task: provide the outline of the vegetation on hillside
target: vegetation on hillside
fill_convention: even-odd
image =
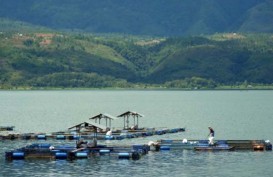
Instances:
[[[0,32],[0,89],[19,88],[103,88],[109,87],[114,88],[182,88],[187,89],[200,88],[204,89],[223,88],[228,85],[232,88],[249,88],[272,85],[273,81],[272,69],[273,65],[273,35],[267,34],[232,34],[224,33],[207,36],[177,37],[169,38],[156,38],[114,35],[95,35],[80,33],[63,33],[50,31],[46,32],[39,31],[35,33],[5,32]]]

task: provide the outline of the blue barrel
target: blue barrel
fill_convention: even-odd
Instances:
[[[46,135],[42,134],[38,135],[37,134],[37,139],[40,140],[46,140]]]
[[[64,135],[57,135],[56,138],[58,140],[65,140],[66,138],[66,136]]]
[[[154,132],[158,135],[162,135],[163,133],[163,131],[162,130],[158,130]]]
[[[178,129],[174,128],[175,129],[171,129],[170,132],[171,133],[177,133],[178,131]]]
[[[148,136],[148,133],[146,132],[142,132],[142,136]]]
[[[115,138],[112,136],[106,135],[105,138],[105,140],[113,140]]]
[[[88,153],[86,152],[78,152],[75,154],[76,158],[87,158],[88,157]]]
[[[99,150],[100,155],[110,154],[110,150],[108,149],[103,149]]]
[[[142,154],[147,154],[148,152],[149,150],[150,152],[150,146],[146,145],[133,145],[133,150],[140,152]]]
[[[46,149],[50,149],[48,148],[52,145],[50,144],[38,144],[38,147],[41,148]]]
[[[132,151],[132,159],[135,160],[139,160],[140,158],[140,154],[139,153],[134,151],[133,153]]]
[[[121,140],[125,138],[124,136],[117,136],[116,138],[117,140]]]
[[[12,155],[12,159],[15,160],[21,160],[25,158],[25,153],[23,152],[13,152]]]
[[[126,137],[127,138],[133,138],[135,137],[131,134],[127,134]]]
[[[163,131],[162,129],[163,134],[169,133],[168,132],[169,130],[168,129],[164,129]]]
[[[143,148],[145,150],[145,154],[149,153],[147,152],[150,151],[150,146],[146,145],[144,145]]]
[[[144,145],[143,145],[135,144],[137,145],[133,145],[133,149],[136,150],[143,149],[144,147]]]
[[[67,159],[67,153],[65,152],[56,152],[55,155],[55,159]]]
[[[170,146],[166,145],[162,145],[164,146],[160,146],[160,150],[166,151],[170,150]]]
[[[121,159],[130,159],[130,153],[126,152],[121,152],[119,153],[118,154],[118,158]]]

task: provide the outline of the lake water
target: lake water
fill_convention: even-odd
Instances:
[[[95,90],[85,91],[0,91],[0,126],[14,125],[17,132],[27,133],[50,132],[61,131],[84,121],[100,113],[106,113],[116,116],[127,111],[135,111],[145,115],[140,121],[140,127],[165,127],[169,128],[186,127],[186,132],[119,141],[100,141],[99,144],[141,144],[160,139],[206,139],[209,132],[207,127],[212,126],[216,132],[216,139],[267,139],[273,141],[273,91],[173,91]],[[224,152],[197,152],[186,150],[164,152],[151,152],[137,161],[120,160],[110,157],[98,157],[70,162],[66,161],[59,161],[39,160],[6,162],[3,152],[37,142],[35,141],[0,141],[0,176],[110,176],[231,176],[273,176],[273,152],[258,152],[246,151]],[[123,126],[123,120],[112,121],[112,127],[118,128]],[[70,141],[56,141],[50,140],[49,143],[56,144],[75,144]]]

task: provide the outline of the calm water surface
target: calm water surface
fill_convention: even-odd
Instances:
[[[216,132],[216,139],[268,139],[273,141],[273,91],[108,91],[94,90],[96,91],[0,91],[0,125],[14,125],[17,132],[54,132],[64,130],[76,124],[86,121],[91,117],[100,113],[106,113],[116,116],[128,110],[135,111],[145,115],[145,117],[140,119],[140,126],[147,127],[187,127],[186,132],[144,138],[125,140],[113,142],[101,141],[100,144],[127,144],[146,143],[151,140],[155,141],[159,139],[206,139],[208,132],[207,126],[213,127]],[[272,162],[273,164],[273,152],[255,152],[245,151],[209,153],[189,151],[151,152],[137,161],[120,160],[110,157],[96,157],[86,160],[77,160],[72,162],[64,161],[51,161],[43,160],[6,162],[4,158],[4,152],[12,149],[21,147],[37,141],[0,141],[0,176],[88,176],[92,175],[101,176],[213,176],[273,176]],[[112,127],[123,127],[123,120],[112,121]],[[54,144],[75,144],[70,141],[51,141],[46,142]]]

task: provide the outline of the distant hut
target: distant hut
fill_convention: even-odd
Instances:
[[[90,143],[85,142],[81,139],[78,141],[76,143],[77,148],[82,148],[82,144],[86,144],[86,147],[84,148],[88,147],[92,148],[97,147],[97,134],[99,129],[104,130],[102,129],[106,129],[106,127],[102,125],[92,122],[93,123],[84,122],[69,128],[69,130],[74,129],[74,127],[79,134],[80,134],[81,129],[83,129],[83,128],[89,131],[90,131],[94,132],[93,141],[94,142]]]
[[[111,121],[113,120],[117,120],[117,117],[112,116],[108,114],[104,113],[105,114],[99,114],[93,117],[89,118],[91,120],[95,120],[96,124],[98,121],[99,125],[101,123],[101,119],[105,119],[106,127],[109,127],[111,130]],[[108,124],[109,121],[109,126]]]
[[[97,138],[97,133],[99,129],[102,130],[106,129],[106,127],[102,125],[98,124],[94,122],[85,122],[81,123],[69,128],[69,130],[71,130],[75,129],[77,133],[79,133],[80,134],[82,129],[86,129],[84,130],[86,131],[94,132],[94,137]]]
[[[145,116],[136,112],[128,111],[116,117],[123,117],[124,119],[124,129],[128,129],[130,128],[129,125],[129,119],[131,116],[134,120],[133,127],[137,128],[139,125],[139,119],[137,118],[142,117],[143,117]]]

